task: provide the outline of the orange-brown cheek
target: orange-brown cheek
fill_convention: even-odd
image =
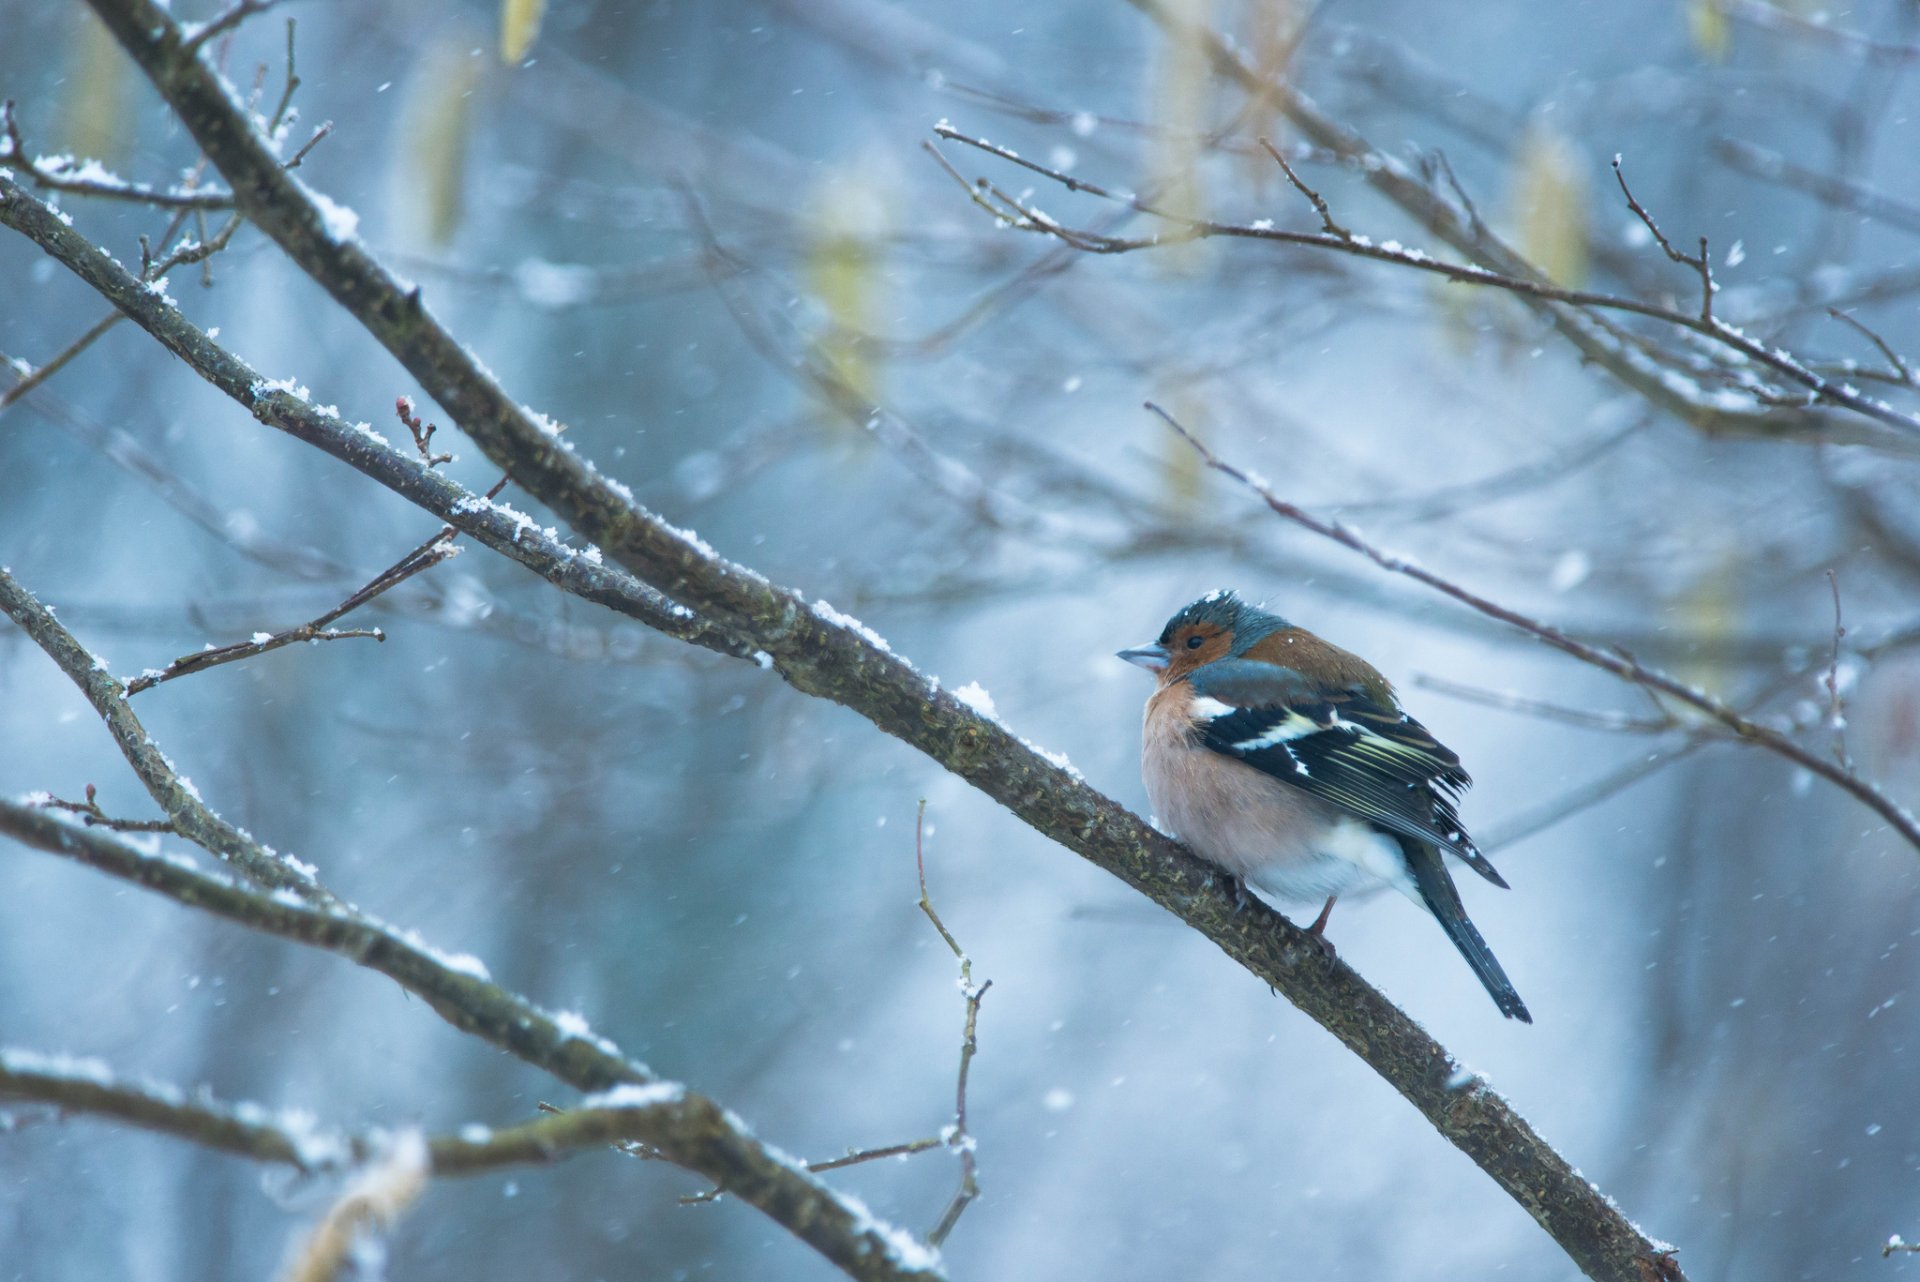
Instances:
[[[1162,675],[1162,684],[1168,684],[1182,679],[1199,667],[1223,657],[1229,652],[1231,641],[1227,635],[1209,638],[1199,649],[1188,649],[1183,643],[1174,651],[1168,667]]]

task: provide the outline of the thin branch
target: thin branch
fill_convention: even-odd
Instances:
[[[230,7],[204,24],[186,25],[180,29],[181,47],[184,53],[197,56],[199,49],[213,39],[228,31],[236,28],[249,17],[265,12],[274,6],[279,0],[237,0]]]
[[[1680,722],[1669,714],[1662,717],[1636,719],[1617,712],[1595,712],[1528,698],[1510,691],[1495,691],[1452,681],[1428,674],[1417,674],[1413,680],[1416,685],[1463,701],[1589,729],[1636,734],[1661,734],[1680,728]]]
[[[1868,339],[1880,352],[1892,368],[1891,374],[1883,376],[1890,382],[1909,387],[1916,386],[1916,377],[1910,365],[1880,334],[1851,315],[1836,308],[1828,307],[1827,312],[1830,317],[1847,325]],[[1857,371],[1859,377],[1872,376],[1870,371]]]
[[[943,1137],[924,1137],[916,1140],[867,1149],[851,1149],[839,1158],[807,1161],[800,1164],[810,1173],[819,1173],[888,1158],[908,1156],[947,1146]],[[716,1186],[703,1192],[683,1196],[679,1200],[682,1205],[702,1205],[720,1201],[726,1193],[722,1188]],[[635,1156],[655,1156],[636,1152]]]
[[[1695,315],[1625,296],[1559,287],[1522,262],[1523,274],[1450,262],[1392,240],[1376,243],[1364,236],[1288,231],[1259,222],[1242,224],[1179,216],[1132,196],[1112,195],[1129,209],[1169,222],[1177,234],[1139,237],[1112,236],[1070,228],[982,180],[979,188],[1001,201],[1001,207],[977,197],[976,202],[1016,228],[1052,236],[1085,253],[1115,254],[1153,250],[1194,240],[1238,238],[1323,249],[1392,264],[1452,281],[1497,289],[1535,303],[1561,305],[1551,315],[1565,318],[1566,308],[1617,312],[1656,320],[1700,336],[1740,357],[1733,366],[1683,372],[1643,350],[1635,337],[1610,331],[1603,337],[1582,332],[1583,351],[1653,401],[1695,422],[1710,420],[1722,431],[1751,415],[1743,430],[1769,437],[1794,430],[1778,422],[1765,426],[1757,419],[1783,409],[1805,410],[1808,398],[1767,387],[1739,362],[1765,368],[1811,393],[1812,402],[1836,405],[1893,431],[1860,434],[1861,423],[1848,430],[1837,423],[1823,424],[1818,439],[1868,443],[1910,454],[1920,447],[1920,415],[1904,413],[1846,384],[1827,379],[1785,350],[1752,338],[1711,314],[1712,272],[1701,254],[1703,307]],[[1061,180],[1066,177],[989,142],[964,135],[942,123],[935,133]],[[1697,384],[1702,373],[1728,384],[1711,394]],[[1100,190],[1080,180],[1080,189],[1096,195]],[[1744,402],[1747,408],[1733,409],[1728,398]],[[1693,266],[1695,258],[1682,255],[1677,260]]]
[[[87,697],[136,775],[179,833],[226,860],[256,884],[293,893],[294,897],[322,904],[338,902],[315,881],[312,870],[262,848],[257,842],[208,808],[193,785],[160,750],[132,710],[123,687],[101,659],[89,652],[55,619],[53,612],[27,592],[5,568],[0,566],[0,611],[8,615],[60,668]]]
[[[924,822],[926,803],[922,798],[916,809],[915,853],[920,893],[918,904],[955,957],[959,967],[959,981],[965,1004],[965,1021],[955,1091],[955,1121],[942,1131],[942,1141],[959,1156],[961,1178],[959,1187],[926,1240],[936,1248],[942,1245],[966,1209],[979,1195],[975,1137],[969,1132],[967,1116],[968,1090],[972,1061],[977,1051],[977,1021],[981,1001],[993,982],[989,979],[974,985],[971,960],[936,912],[928,893],[924,855]]]
[[[333,608],[305,623],[274,633],[256,632],[249,641],[211,648],[181,656],[162,669],[150,669],[126,683],[126,694],[130,697],[165,682],[215,667],[265,654],[290,645],[350,638],[371,638],[383,642],[386,634],[379,628],[332,629],[329,625],[408,579],[459,553],[459,547],[451,545],[451,532],[443,529],[374,577]]]
[[[1864,425],[1821,412],[1822,403],[1839,406],[1894,430],[1871,434],[1874,444],[1907,453],[1919,423],[1848,387],[1820,379],[1790,357],[1775,365],[1772,351],[1723,324],[1707,326],[1698,317],[1670,311],[1662,319],[1704,335],[1814,393],[1810,402],[1774,408],[1747,397],[1705,393],[1682,371],[1641,351],[1585,307],[1613,307],[1632,300],[1602,300],[1567,292],[1559,296],[1507,282],[1546,283],[1541,271],[1483,226],[1469,223],[1396,157],[1381,151],[1350,127],[1331,118],[1289,84],[1266,77],[1248,65],[1244,55],[1210,28],[1192,23],[1168,0],[1127,0],[1173,37],[1196,42],[1217,73],[1251,95],[1269,95],[1308,143],[1334,154],[1366,183],[1436,237],[1487,272],[1507,279],[1498,284],[1535,309],[1585,358],[1652,403],[1668,409],[1701,431],[1776,439],[1834,440],[1856,435]],[[1728,374],[1736,385],[1745,385],[1737,362]],[[1647,312],[1637,303],[1618,310]]]
[[[286,163],[286,167],[289,171],[298,168],[317,145],[330,136],[335,126],[333,121],[324,121]]]
[[[958,1154],[962,1171],[960,1186],[927,1239],[930,1246],[940,1247],[968,1205],[979,1195],[974,1138],[967,1129],[966,1102],[971,1061],[977,1048],[976,1028],[980,1002],[992,981],[975,986],[971,978],[971,962],[936,913],[929,898],[926,884],[923,845],[925,801],[920,801],[916,815],[915,851],[921,895],[918,904],[961,964],[961,986],[966,1005],[962,1050],[956,1085],[956,1118],[940,1135],[871,1149],[851,1149],[841,1157],[804,1163],[805,1169],[817,1173],[891,1157],[902,1157],[943,1147]],[[721,1199],[724,1191],[718,1187],[680,1198],[682,1205],[707,1204]]]
[[[1846,744],[1846,722],[1844,698],[1839,677],[1839,669],[1842,645],[1847,633],[1842,617],[1841,598],[1836,572],[1830,568],[1826,572],[1833,600],[1833,634],[1831,655],[1824,682],[1829,698],[1828,724],[1833,734],[1832,754],[1836,763],[1844,771],[1853,772],[1854,765]]]
[[[937,1256],[908,1235],[855,1207],[754,1138],[730,1111],[676,1083],[662,1081],[574,1014],[549,1012],[490,981],[477,958],[448,956],[354,909],[301,902],[293,897],[258,891],[201,871],[176,855],[143,851],[117,837],[64,820],[47,811],[0,799],[0,833],[249,928],[332,952],[393,979],[460,1030],[482,1038],[584,1091],[606,1093],[583,1101],[584,1108],[492,1136],[483,1150],[499,1160],[539,1160],[553,1156],[557,1137],[572,1136],[566,1147],[588,1147],[630,1137],[654,1146],[675,1163],[706,1175],[775,1219],[856,1279],[884,1280],[941,1276]],[[456,1150],[447,1159],[455,1167],[463,1159]]]
[[[1676,748],[1664,751],[1656,750],[1550,800],[1497,823],[1479,835],[1477,843],[1483,854],[1493,854],[1527,839],[1624,792],[1651,776],[1684,759],[1715,740],[1708,736],[1693,732]]]
[[[4,412],[11,405],[39,387],[86,350],[124,317],[118,310],[109,313],[45,364],[29,370],[15,369],[21,377],[13,386],[0,391],[0,412]]]
[[[326,628],[310,622],[275,633],[258,632],[248,641],[213,647],[181,656],[162,669],[149,669],[127,683],[126,692],[130,697],[162,683],[201,671],[265,654],[290,645],[348,639],[373,639],[384,643],[387,634],[379,627],[338,629]],[[444,549],[445,556],[453,554],[457,549]]]
[[[11,99],[0,102],[0,166],[16,166],[38,187],[63,193],[118,200],[177,210],[227,210],[233,208],[232,193],[217,190],[161,189],[121,179],[92,160],[75,161],[71,156],[34,158],[28,151],[15,119],[15,103]]]
[[[571,594],[610,607],[655,630],[734,657],[751,658],[755,649],[625,572],[605,563],[598,550],[570,548],[559,536],[506,505],[476,494],[386,443],[363,424],[352,424],[313,405],[291,379],[271,379],[215,342],[107,254],[65,225],[44,203],[0,175],[0,223],[21,232],[86,282],[212,385],[245,408],[260,422],[317,447],[360,471],[483,544],[530,569]]]
[[[1806,193],[1827,206],[1854,213],[1908,232],[1920,233],[1920,208],[1856,181],[1802,166],[1778,152],[1737,139],[1721,139],[1713,146],[1716,157],[1739,172]]]
[[[296,20],[290,16],[286,23],[286,61],[283,91],[269,120],[268,134],[277,136],[282,125],[287,122],[293,98],[302,81],[297,73],[296,50]],[[289,162],[288,168],[298,167],[299,155]],[[329,124],[322,127],[321,133],[331,128]]]
[[[1207,466],[1230,477],[1252,491],[1277,515],[1363,555],[1385,570],[1409,577],[1489,617],[1508,624],[1573,657],[1631,683],[1695,709],[1740,739],[1755,743],[1834,783],[1881,817],[1905,841],[1920,851],[1920,821],[1876,784],[1811,751],[1776,730],[1760,724],[1706,692],[1645,665],[1625,651],[1607,651],[1580,641],[1561,631],[1476,594],[1409,561],[1377,549],[1341,523],[1322,520],[1277,497],[1265,482],[1220,458],[1161,407],[1150,402],[1145,405],[1200,454]]]
[[[1701,299],[1700,320],[1705,326],[1713,327],[1712,300],[1717,287],[1713,281],[1707,236],[1700,236],[1698,255],[1689,255],[1677,250],[1661,230],[1649,211],[1637,200],[1625,179],[1622,158],[1615,154],[1611,166],[1619,187],[1630,209],[1649,231],[1671,262],[1691,268],[1701,281]]]
[[[1323,232],[1344,241],[1352,241],[1353,234],[1334,220],[1328,204],[1318,191],[1308,186],[1298,175],[1282,153],[1265,137],[1258,139],[1260,145],[1279,165],[1290,184],[1309,201],[1320,218]]]
[[[184,239],[170,254],[159,260],[152,259],[145,237],[141,238],[143,262],[140,279],[150,282],[160,281],[175,267],[202,264],[226,249],[245,222],[244,218],[236,214],[229,218],[212,237],[201,240]]]
[[[96,825],[118,832],[177,833],[177,828],[173,820],[134,820],[120,819],[109,816],[98,806],[96,786],[90,783],[85,786],[85,799],[82,803],[65,800],[47,795],[39,804],[77,814],[90,826]]]

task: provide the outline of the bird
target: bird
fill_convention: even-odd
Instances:
[[[1401,708],[1389,681],[1368,662],[1223,589],[1205,595],[1173,614],[1155,642],[1118,651],[1118,657],[1157,674],[1143,719],[1142,775],[1155,815],[1169,833],[1237,880],[1285,901],[1326,903],[1308,932],[1332,953],[1324,931],[1336,898],[1391,886],[1433,915],[1505,1016],[1531,1024],[1532,1016],[1468,915],[1443,856],[1450,855],[1503,889],[1509,885],[1472,843],[1456,811],[1470,780],[1458,757]]]

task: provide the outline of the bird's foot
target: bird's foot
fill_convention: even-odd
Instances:
[[[1325,932],[1330,914],[1337,897],[1330,897],[1312,924],[1306,928],[1305,933],[1313,942],[1321,953],[1329,970],[1337,962],[1337,949]]]

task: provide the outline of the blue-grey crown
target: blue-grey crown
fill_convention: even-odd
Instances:
[[[1199,623],[1209,623],[1234,634],[1233,652],[1239,655],[1265,637],[1291,625],[1281,617],[1245,603],[1230,589],[1217,589],[1194,601],[1175,614],[1167,623],[1159,639],[1162,645],[1170,644],[1174,634],[1184,627]]]

